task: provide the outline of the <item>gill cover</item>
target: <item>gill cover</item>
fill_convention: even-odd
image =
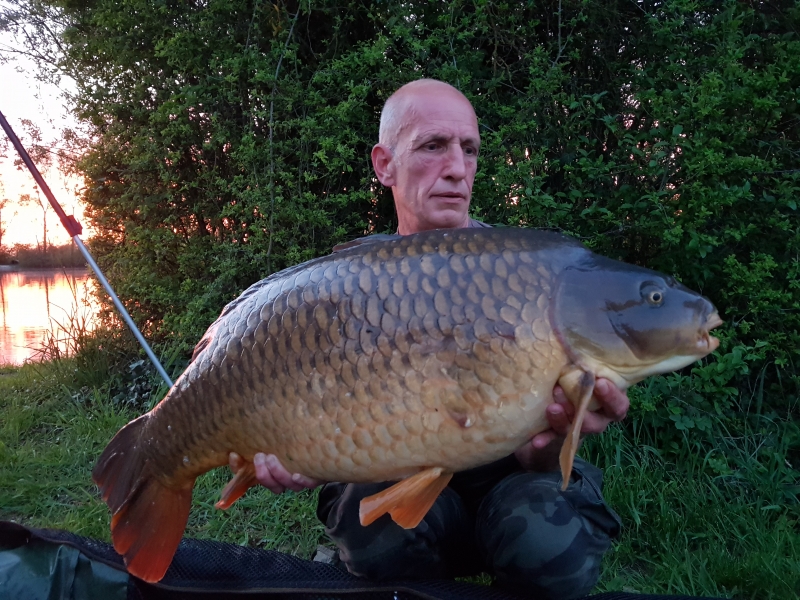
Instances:
[[[651,374],[680,368],[709,353],[716,345],[709,343],[708,326],[716,314],[714,307],[708,300],[678,283],[672,278],[650,270],[590,254],[578,265],[565,268],[559,275],[554,306],[554,322],[559,335],[574,361],[598,363],[607,366],[631,384]]]

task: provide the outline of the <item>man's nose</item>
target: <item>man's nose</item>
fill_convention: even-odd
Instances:
[[[445,170],[443,174],[446,177],[459,180],[466,177],[467,171],[466,157],[462,148],[459,144],[451,144],[447,151]]]

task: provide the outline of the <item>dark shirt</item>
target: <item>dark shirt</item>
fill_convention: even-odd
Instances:
[[[490,228],[493,226],[483,222],[470,218],[468,224],[466,228]],[[395,233],[399,234],[399,230]]]
[[[470,218],[467,228],[491,228],[492,226],[483,222]]]

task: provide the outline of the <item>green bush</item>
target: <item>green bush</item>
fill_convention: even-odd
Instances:
[[[390,194],[375,181],[368,159],[383,102],[400,84],[424,76],[450,81],[467,95],[477,110],[483,143],[473,199],[473,215],[495,224],[555,228],[579,237],[600,253],[667,272],[710,297],[725,320],[717,357],[689,377],[687,372],[657,384],[678,387],[695,401],[712,396],[722,415],[732,418],[753,398],[759,413],[797,414],[800,352],[800,231],[798,213],[800,138],[800,7],[794,2],[595,1],[518,3],[417,1],[261,3],[244,1],[199,3],[134,0],[121,12],[115,2],[99,0],[90,4],[23,2],[19,13],[4,24],[53,19],[65,26],[52,62],[75,79],[74,111],[93,137],[78,167],[85,174],[87,215],[98,234],[90,244],[115,288],[150,338],[186,353],[225,304],[253,282],[276,270],[327,252],[336,243],[371,232],[393,231],[396,226]],[[675,406],[661,407],[659,427],[703,429],[705,421]]]
[[[396,226],[390,194],[376,182],[368,162],[383,102],[402,83],[425,76],[452,82],[476,106],[483,143],[473,199],[473,215],[495,224],[555,228],[579,237],[600,253],[669,273],[710,297],[725,320],[717,357],[679,385],[688,372],[657,385],[678,387],[695,401],[711,398],[730,419],[753,397],[760,413],[797,414],[800,348],[800,231],[798,213],[800,138],[800,7],[795,3],[578,1],[522,3],[457,1],[252,3],[244,0],[195,4],[134,0],[121,12],[115,2],[99,0],[88,5],[30,2],[26,14],[58,20],[65,26],[54,61],[77,81],[73,110],[93,136],[79,167],[86,177],[84,200],[97,235],[90,244],[115,288],[150,338],[186,353],[225,304],[253,282],[274,271],[328,252],[334,244],[371,232],[393,231]],[[703,429],[705,421],[675,407],[661,407],[659,427]]]
[[[148,336],[187,352],[224,305],[253,282],[278,269],[328,252],[336,243],[371,232],[393,231],[396,226],[390,194],[375,181],[368,159],[383,102],[399,85],[422,76],[444,79],[461,89],[476,107],[483,141],[473,200],[473,215],[495,224],[555,228],[579,237],[600,253],[669,273],[709,296],[725,319],[720,350],[704,367],[651,384],[679,390],[684,403],[733,419],[747,404],[759,414],[797,415],[800,348],[800,233],[797,202],[800,189],[800,8],[796,2],[594,1],[563,2],[423,1],[261,3],[244,1],[198,3],[134,0],[121,12],[115,2],[101,0],[88,4],[23,2],[34,28],[37,14],[65,25],[54,61],[77,81],[73,110],[93,139],[78,167],[86,177],[84,197],[96,235],[91,246],[116,289]],[[651,425],[677,434],[690,427],[702,431],[707,421],[679,405],[666,404]]]

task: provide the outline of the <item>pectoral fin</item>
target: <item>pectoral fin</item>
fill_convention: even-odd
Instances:
[[[427,469],[403,480],[383,491],[363,499],[360,504],[359,515],[362,526],[366,526],[372,523],[384,514],[388,513],[397,524],[406,529],[416,527],[428,512],[438,496],[450,481],[452,474],[442,474],[443,468],[438,467]]]
[[[220,499],[215,505],[216,508],[226,510],[231,506],[251,487],[255,486],[257,482],[254,464],[244,459],[234,452],[229,453],[229,464],[231,469],[235,474],[222,491]]]
[[[569,482],[575,455],[580,441],[580,433],[585,415],[589,409],[593,394],[595,382],[594,374],[576,369],[564,375],[559,379],[559,383],[562,387],[566,395],[576,408],[576,414],[571,424],[561,450],[559,459],[562,475],[562,491],[566,490]]]

